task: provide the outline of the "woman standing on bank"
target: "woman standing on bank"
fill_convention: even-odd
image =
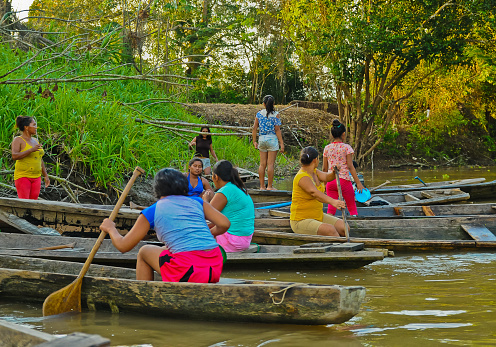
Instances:
[[[16,117],[16,124],[22,134],[14,139],[11,145],[12,158],[15,162],[14,180],[19,199],[38,199],[41,187],[41,175],[44,175],[45,185],[46,188],[51,184],[42,158],[44,154],[44,150],[38,140],[32,136],[37,134],[37,123],[32,117],[22,116]]]
[[[324,182],[329,182],[335,178],[334,172],[324,172],[316,169],[319,164],[318,151],[313,147],[305,147],[300,154],[300,159],[301,167],[293,181],[293,188],[290,221],[291,227],[294,233],[315,235],[338,236],[345,236],[345,225],[342,219],[323,213],[323,203],[327,203],[335,208],[345,208],[345,203],[327,196],[324,192],[325,191]]]
[[[265,108],[256,114],[255,120],[252,132],[253,145],[260,150],[260,165],[258,171],[261,190],[276,190],[273,186],[274,170],[274,165],[280,145],[280,151],[284,153],[284,145],[280,128],[281,124],[279,113],[274,110],[274,98],[270,95],[266,95],[263,100],[263,104]],[[265,171],[267,167],[268,184],[266,189],[265,185]],[[259,133],[259,138],[257,144],[257,129],[260,128]]]
[[[211,173],[210,152],[213,158],[218,162],[218,159],[212,145],[212,140],[211,135],[207,135],[211,132],[210,131],[209,127],[205,126],[201,128],[202,134],[197,136],[188,144],[191,149],[194,145],[196,148],[195,156],[201,159],[203,163],[203,169],[206,175],[208,175]]]

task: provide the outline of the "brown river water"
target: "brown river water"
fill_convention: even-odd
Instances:
[[[104,312],[87,312],[62,318],[42,318],[41,304],[12,302],[0,299],[0,318],[23,324],[45,332],[62,335],[76,331],[97,334],[109,338],[114,346],[213,346],[217,347],[238,346],[382,346],[435,346],[444,345],[463,346],[470,345],[485,346],[496,345],[496,253],[443,252],[434,253],[400,254],[355,270],[335,270],[235,271],[224,272],[223,276],[237,278],[294,281],[312,283],[352,285],[361,285],[367,288],[366,299],[359,314],[349,321],[340,325],[313,326],[191,321],[166,318]],[[426,182],[467,178],[484,177],[488,180],[496,179],[496,168],[480,168],[382,172],[363,173],[368,186],[378,185],[388,179],[394,183],[415,183],[412,177],[419,176]]]

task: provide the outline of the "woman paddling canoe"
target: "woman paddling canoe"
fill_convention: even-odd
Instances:
[[[105,219],[99,228],[109,234],[114,246],[123,253],[132,250],[146,235],[150,227],[155,230],[160,241],[165,243],[165,247],[147,245],[140,248],[137,259],[136,274],[138,280],[153,280],[153,270],[161,273],[163,281],[176,282],[215,283],[219,281],[223,265],[223,257],[221,251],[212,234],[222,234],[230,228],[230,221],[221,213],[199,197],[188,197],[188,180],[181,172],[173,169],[167,168],[156,173],[154,187],[156,195],[159,199],[156,203],[142,211],[133,228],[123,237],[116,228],[114,222],[109,219]],[[214,224],[211,233],[205,219]]]
[[[313,147],[305,147],[300,154],[300,159],[301,167],[293,181],[293,188],[290,221],[291,228],[295,233],[316,235],[345,236],[345,225],[342,220],[333,216],[323,213],[323,203],[329,204],[338,209],[345,208],[345,203],[327,196],[324,192],[324,182],[328,182],[336,178],[333,171],[326,173],[316,169],[319,164],[318,151]]]

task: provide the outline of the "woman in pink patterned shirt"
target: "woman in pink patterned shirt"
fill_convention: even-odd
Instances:
[[[332,171],[335,166],[339,167],[339,174],[342,193],[348,210],[351,215],[357,215],[357,211],[353,186],[351,181],[350,172],[357,185],[357,188],[360,192],[364,187],[358,178],[356,171],[353,165],[352,157],[354,150],[350,145],[345,143],[346,137],[346,128],[344,124],[341,124],[339,120],[335,119],[332,124],[331,133],[335,140],[325,147],[323,154],[323,172]],[[334,199],[338,199],[339,196],[336,179],[327,183],[326,188],[327,195]],[[335,207],[328,205],[328,214],[334,215],[336,211]]]

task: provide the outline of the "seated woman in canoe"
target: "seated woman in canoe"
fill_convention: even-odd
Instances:
[[[187,176],[188,180],[188,192],[190,196],[201,197],[204,201],[209,202],[211,201],[214,195],[214,191],[207,180],[201,176],[203,169],[203,161],[199,158],[195,157],[189,161],[188,166],[188,172]]]
[[[212,232],[215,237],[218,244],[221,245],[226,252],[237,252],[245,250],[249,247],[254,231],[255,211],[253,202],[246,189],[241,179],[237,170],[229,161],[221,160],[214,165],[212,179],[215,185],[218,189],[214,197],[211,202],[211,205],[227,217],[231,223],[231,225],[227,232],[219,235],[214,231]]]
[[[324,183],[336,179],[333,171],[326,173],[316,169],[319,164],[318,151],[312,147],[305,147],[300,154],[300,158],[301,168],[294,178],[290,219],[290,224],[293,232],[303,234],[335,236],[345,236],[345,225],[342,220],[333,216],[323,213],[323,203],[329,204],[338,209],[345,208],[345,202],[336,200],[326,195]]]
[[[223,256],[205,220],[207,219],[214,224],[212,232],[219,235],[228,230],[230,226],[229,220],[222,214],[201,198],[188,196],[188,180],[182,173],[173,169],[167,168],[159,171],[155,177],[154,188],[158,201],[143,211],[130,231],[124,236],[120,235],[113,221],[105,219],[99,228],[109,234],[114,246],[122,252],[127,252],[134,248],[146,235],[150,228],[154,229],[159,240],[165,243],[165,247],[147,245],[140,248],[137,259],[136,274],[138,280],[153,280],[153,270],[161,273],[163,281],[174,282],[214,283],[219,281],[223,265]]]

